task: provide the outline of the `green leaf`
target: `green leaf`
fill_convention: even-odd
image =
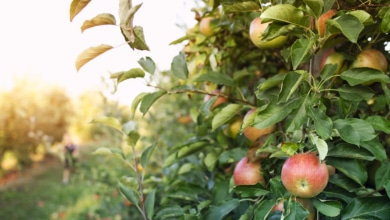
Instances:
[[[287,192],[281,180],[280,176],[276,176],[278,177],[271,178],[269,182],[271,191],[275,196],[280,198],[285,196],[287,193]]]
[[[375,158],[371,153],[371,152],[363,148],[358,147],[355,145],[350,144],[346,143],[340,143],[335,146],[329,148],[328,156],[332,157],[347,158],[365,160],[371,161],[375,159]]]
[[[153,104],[156,101],[168,92],[161,90],[160,91],[149,93],[144,96],[143,96],[140,108],[140,111],[145,115],[149,109]]]
[[[146,214],[148,218],[148,219],[152,219],[154,214],[155,197],[156,189],[153,189],[147,196],[145,202],[145,208]]]
[[[336,217],[339,216],[343,207],[341,203],[339,201],[333,200],[322,200],[314,198],[310,201],[312,201],[313,205],[316,209],[319,212],[326,216],[332,217]]]
[[[146,92],[141,92],[143,93],[139,93],[133,100],[131,106],[131,110],[132,118],[136,117],[135,116],[136,110],[139,104],[148,93]]]
[[[387,133],[388,134],[390,134],[390,121],[386,118],[384,116],[374,115],[366,118],[365,121],[366,121],[372,125],[375,130]]]
[[[357,183],[345,175],[341,173],[337,173],[329,177],[329,182],[349,192],[354,192],[361,188],[361,185]],[[335,197],[340,198],[336,196],[342,196],[338,194],[336,194]],[[345,195],[343,198],[345,199]],[[355,196],[355,194],[352,195]],[[331,163],[330,165],[332,165]]]
[[[387,10],[384,16],[380,25],[380,28],[383,33],[389,33],[390,31],[390,10]]]
[[[329,164],[333,166],[339,171],[357,183],[361,186],[366,182],[368,177],[365,165],[360,160],[345,158],[339,158],[327,157],[327,161],[326,159],[327,164]]]
[[[340,76],[342,79],[347,81],[349,85],[354,86],[360,84],[370,83],[377,82],[390,83],[390,78],[383,72],[382,71],[370,68],[351,68],[341,73]]]
[[[109,148],[101,147],[99,148],[92,153],[92,154],[97,155],[113,155],[119,158],[120,159],[124,160],[125,158],[125,156],[121,150],[116,148]]]
[[[237,186],[232,190],[236,193],[242,196],[243,197],[256,197],[268,195],[271,192],[263,186],[262,185],[261,183],[257,183],[256,185],[241,185]]]
[[[309,10],[309,12],[313,17],[318,18],[322,13],[324,5],[324,1],[322,0],[303,0],[304,3],[308,6]]]
[[[154,144],[150,146],[141,154],[141,158],[140,160],[141,166],[145,168],[150,159],[151,156],[153,152],[157,145],[155,144]]]
[[[309,211],[304,208],[301,203],[294,200],[290,200],[287,204],[289,204],[285,208],[286,211],[283,214],[284,218],[283,219],[289,220],[306,219],[309,215],[310,214]]]
[[[311,133],[309,134],[309,138],[314,145],[315,145],[317,149],[319,154],[319,158],[321,161],[324,160],[328,153],[328,146],[326,142],[322,139],[317,137],[315,134]]]
[[[257,3],[250,1],[243,1],[245,2],[240,2],[232,4],[223,4],[223,8],[225,12],[226,13],[243,12],[247,12],[256,11],[260,9],[259,3],[258,5]]]
[[[298,88],[302,81],[303,80],[308,78],[308,73],[306,72],[300,73],[302,74],[295,72],[291,71],[287,73],[283,80],[282,85],[281,91],[278,98],[278,103],[285,102],[289,100],[294,93]]]
[[[275,204],[277,204],[277,200],[275,198],[271,198],[269,199],[265,199],[260,202],[255,209],[254,213],[255,217],[254,219],[268,219],[267,217],[270,213]]]
[[[289,132],[293,132],[302,128],[302,125],[306,122],[308,117],[307,112],[308,107],[312,105],[312,101],[306,96],[299,98],[302,100],[299,108],[298,108],[292,112],[290,116],[292,117],[290,122],[289,120],[286,131]]]
[[[315,108],[311,106],[309,106],[307,112],[309,117],[313,120],[315,129],[316,129],[316,133],[323,139],[325,140],[330,138],[332,133],[333,127],[333,123],[331,119],[326,115],[325,111],[320,108]]]
[[[128,187],[122,183],[123,182],[118,181],[119,189],[120,193],[127,199],[134,204],[134,205],[139,206],[139,196],[137,192],[133,189],[129,187]]]
[[[176,56],[174,57],[172,62],[171,65],[171,71],[173,74],[175,76],[180,79],[187,79],[189,73],[186,61],[185,54],[182,52],[181,52]]]
[[[266,79],[265,81],[259,84],[257,94],[258,94],[267,90],[271,88],[276,87],[282,84],[283,81],[287,74],[283,73],[279,73],[275,75]]]
[[[130,146],[135,146],[138,141],[140,137],[140,135],[137,131],[133,130],[131,131],[127,134],[127,144]]]
[[[232,200],[225,201],[220,204],[216,206],[211,206],[209,210],[205,213],[205,215],[204,219],[207,220],[221,220],[228,214],[233,210],[238,207],[240,203],[238,199],[230,199]]]
[[[356,195],[355,193],[351,192],[348,191],[342,188],[338,187],[338,185],[337,185],[333,183],[335,182],[333,176],[331,176],[330,179],[329,179],[332,184],[334,184],[332,187],[325,188],[323,192],[322,193],[328,197],[326,198],[331,198],[338,199],[338,201],[342,201],[346,203],[349,203]],[[359,187],[358,184],[357,184],[353,182],[357,187]],[[340,174],[336,174],[334,175],[340,176]],[[352,181],[348,179],[348,180],[352,182]],[[344,176],[343,174],[342,176]],[[344,178],[346,178],[345,176]]]
[[[357,38],[358,40],[359,35],[364,28],[364,26],[360,21],[359,19],[352,15],[348,14],[344,14],[334,19],[329,19],[326,23],[337,29],[346,37],[353,43],[357,43]],[[330,32],[334,33],[334,30]]]
[[[235,83],[233,79],[227,75],[216,72],[210,72],[200,75],[197,79],[196,77],[195,82],[212,82],[212,83],[224,85],[229,86],[235,86]]]
[[[350,10],[352,11],[348,11],[347,15],[348,14],[352,15],[359,19],[360,23],[365,24],[363,25],[367,26],[371,25],[375,23],[371,15],[367,12],[363,10]]]
[[[387,159],[386,151],[385,148],[379,140],[379,138],[375,138],[375,139],[368,141],[363,142],[361,143],[361,147],[366,149],[372,153],[377,160],[383,160]]]
[[[295,41],[291,47],[290,55],[294,71],[295,70],[296,70],[300,64],[301,64],[308,61],[308,60],[312,55],[312,49],[313,41],[309,39],[301,38],[299,38],[299,39]]]
[[[181,146],[179,146],[180,148],[178,151],[171,154],[165,159],[164,163],[164,167],[166,167],[172,165],[172,164],[180,159],[199,151],[201,149],[208,145],[208,142],[202,141],[198,141],[200,142],[197,142],[189,144],[185,144]]]
[[[165,219],[170,218],[183,216],[184,214],[184,209],[177,205],[170,205],[166,207],[162,207],[156,214],[155,218],[158,219]]]
[[[358,85],[356,86],[343,85],[342,87],[338,88],[338,91],[340,95],[340,97],[346,100],[353,101],[358,101],[367,100],[371,99],[374,95],[375,93],[371,88],[363,86]]]
[[[198,201],[199,199],[196,193],[196,191],[193,191],[185,187],[180,187],[173,192],[173,193],[168,194],[164,195],[170,198],[178,199],[188,201]]]
[[[329,10],[333,7],[335,0],[324,0],[323,3],[324,1],[324,6],[323,13],[327,12]]]
[[[387,219],[390,215],[390,202],[389,198],[383,196],[379,197],[356,197],[346,206],[341,215],[341,220],[356,219]]]
[[[243,107],[242,105],[238,104],[229,104],[220,111],[215,115],[212,121],[212,130],[214,130],[226,123],[234,117],[240,112]]]
[[[290,156],[294,155],[297,151],[298,151],[299,147],[297,143],[285,142],[284,142],[281,147],[282,152],[283,152]]]
[[[296,100],[292,100],[285,103],[279,104],[279,105],[274,101],[267,105],[265,109],[259,112],[255,117],[254,123],[253,126],[259,129],[265,128],[277,123],[281,121],[287,117],[293,110],[300,106],[300,102],[297,102]]]
[[[139,68],[134,68],[132,69],[131,69],[125,72],[122,72],[122,73],[118,79],[118,83],[122,82],[128,79],[141,77],[142,79],[145,75],[145,74],[143,70]]]
[[[101,147],[97,149],[91,154],[102,155],[111,155],[112,153],[110,149],[103,147]]]
[[[378,169],[375,174],[375,182],[376,188],[377,190],[383,187],[385,188],[388,196],[390,196],[390,163],[386,161],[383,161]]]
[[[153,60],[149,57],[145,57],[147,58],[141,58],[138,62],[145,71],[151,74],[154,74],[156,69],[156,65]]]
[[[218,156],[216,152],[212,151],[213,152],[208,153],[205,158],[204,161],[204,163],[206,167],[208,170],[208,171],[212,172],[214,169],[216,165],[218,160]]]
[[[262,13],[260,17],[263,23],[264,22],[277,21],[286,23],[293,24],[300,27],[307,28],[310,26],[310,22],[309,17],[305,16],[305,15],[302,11],[290,4],[277,4],[279,5],[275,5],[268,8],[263,12]]]
[[[338,132],[343,140],[349,143],[354,144],[360,146],[362,142],[368,141],[373,139],[376,136],[375,131],[371,125],[367,122],[361,119],[355,118],[348,118],[346,119],[339,119],[335,121],[334,122],[334,127]]]
[[[93,123],[97,123],[113,128],[118,131],[122,133],[123,133],[122,128],[122,126],[118,119],[117,119],[113,117],[101,116],[99,116],[95,118],[90,122]]]

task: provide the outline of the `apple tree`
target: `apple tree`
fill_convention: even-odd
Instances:
[[[197,24],[187,30],[185,36],[172,40],[172,44],[186,43],[183,49],[171,62],[170,83],[147,82],[155,91],[138,95],[131,106],[133,115],[139,112],[144,116],[166,96],[181,96],[202,97],[195,100],[188,99],[188,109],[196,108],[191,117],[195,126],[186,140],[169,144],[165,149],[153,144],[138,155],[134,146],[139,144],[140,134],[137,130],[128,130],[113,118],[98,121],[122,133],[126,144],[134,150],[128,154],[120,148],[99,150],[95,153],[117,155],[120,159],[129,163],[132,169],[129,173],[135,181],[130,183],[121,178],[118,183],[121,193],[135,205],[144,219],[385,219],[390,215],[390,166],[388,158],[390,134],[389,109],[390,105],[389,50],[390,8],[386,0],[366,1],[302,0],[263,1],[239,0],[201,1],[201,6],[192,10]],[[131,0],[119,0],[119,31],[132,50],[149,50],[141,27],[134,24],[133,19],[143,4],[133,5]],[[155,64],[151,56],[138,60],[140,67],[110,75],[119,82],[141,77],[158,78]],[[85,49],[76,59],[76,69],[80,68],[94,58],[115,47],[105,44]],[[113,14],[100,14],[83,24],[82,30],[101,25],[117,25]],[[145,176],[145,169],[155,150],[166,151],[161,168]],[[90,1],[73,0],[70,9],[71,21]],[[169,124],[162,132],[168,132],[173,124]]]

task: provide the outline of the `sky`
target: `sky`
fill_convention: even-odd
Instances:
[[[183,45],[169,46],[170,42],[185,35],[185,30],[178,27],[178,24],[185,24],[191,26],[195,24],[194,15],[191,11],[194,1],[172,0],[167,1],[153,0],[133,0],[133,5],[143,3],[135,15],[134,25],[143,26],[146,44],[150,47],[150,52],[133,50],[127,45],[119,30],[118,26],[106,25],[92,28],[81,32],[80,28],[83,22],[101,13],[112,13],[117,19],[117,25],[119,21],[117,14],[119,1],[93,0],[70,23],[69,12],[71,0],[21,0],[17,1],[0,1],[0,89],[10,89],[14,77],[27,77],[62,86],[68,91],[71,96],[76,96],[87,89],[102,89],[102,77],[108,80],[109,74],[141,66],[136,62],[141,58],[149,56],[156,62],[160,71],[169,69],[172,58],[178,54]],[[119,84],[117,92],[111,98],[126,104],[130,104],[133,98],[142,91],[151,91],[143,79],[130,79]],[[108,44],[115,47],[86,64],[77,72],[75,65],[76,58],[84,49],[101,44]]]

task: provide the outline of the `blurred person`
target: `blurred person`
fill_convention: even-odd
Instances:
[[[68,184],[69,182],[71,170],[75,168],[76,158],[78,148],[76,144],[73,141],[70,134],[69,133],[65,133],[63,137],[64,153],[64,163],[63,182],[64,184]]]

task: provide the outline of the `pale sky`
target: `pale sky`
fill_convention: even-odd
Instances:
[[[141,67],[136,63],[141,57],[149,56],[156,62],[160,70],[169,69],[172,58],[178,54],[182,46],[169,46],[170,42],[184,35],[185,31],[177,27],[177,23],[185,23],[191,26],[195,24],[194,13],[190,11],[193,1],[173,0],[164,1],[156,0],[133,0],[133,5],[144,3],[135,16],[134,25],[143,26],[146,42],[150,46],[151,52],[132,51],[128,45],[123,45],[107,52],[86,64],[77,73],[75,67],[76,58],[84,49],[102,44],[108,44],[114,46],[123,44],[124,40],[117,26],[101,26],[86,30],[82,34],[80,28],[83,22],[101,13],[111,13],[117,16],[118,6],[119,1],[97,0],[92,0],[87,7],[70,22],[69,17],[69,7],[72,0],[20,0],[18,1],[0,1],[0,89],[10,87],[14,76],[26,76],[41,79],[42,81],[61,85],[73,94],[78,94],[89,88],[101,88],[101,76],[108,78],[110,73],[126,70],[136,67]],[[146,87],[144,81],[131,79],[120,84],[116,93],[113,98],[127,104],[141,91],[151,89]]]

